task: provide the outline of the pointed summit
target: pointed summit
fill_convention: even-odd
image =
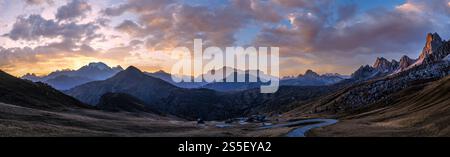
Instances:
[[[159,70],[159,71],[153,73],[156,74],[168,74],[171,75],[168,73],[163,70]]]
[[[415,60],[414,60],[410,58],[406,55],[404,55],[400,60],[399,70],[401,71],[407,68],[411,65],[414,64]]]
[[[123,71],[120,72],[116,75],[110,78],[110,79],[121,80],[125,79],[128,80],[138,80],[146,76],[142,71],[137,68],[133,66],[129,66],[128,68]]]
[[[383,68],[388,66],[389,65],[389,61],[383,57],[378,57],[375,62],[373,66],[373,67],[378,69],[379,68]]]
[[[422,62],[425,61],[427,61],[427,58],[433,54],[433,53],[437,51],[437,49],[443,45],[444,43],[441,38],[437,33],[428,33],[427,35],[425,47],[424,47],[422,52],[420,55],[418,60]]]
[[[319,77],[320,75],[313,71],[309,69],[305,72],[304,76],[307,77]]]
[[[372,67],[368,65],[364,65],[366,66],[362,66],[351,75],[352,78],[357,79],[362,79],[369,78],[374,77],[372,76],[376,73],[376,69],[375,69]]]
[[[40,77],[33,73],[28,73],[20,78],[23,78],[21,79],[29,80],[35,82],[39,81],[42,79]]]
[[[116,65],[118,66],[111,68],[114,70],[123,71],[124,70],[120,65]]]
[[[128,72],[138,73],[142,73],[142,71],[138,69],[139,68],[132,66],[130,66],[124,71],[126,72],[130,73]]]
[[[86,67],[85,65],[85,68],[96,68],[101,70],[110,69],[110,67],[104,63],[102,62],[91,62],[93,63],[89,63]]]

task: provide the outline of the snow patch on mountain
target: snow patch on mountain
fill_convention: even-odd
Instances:
[[[87,65],[82,67],[77,70],[66,69],[60,70],[55,71],[45,76],[37,76],[34,74],[26,74],[20,78],[28,80],[35,82],[43,82],[48,84],[56,89],[61,90],[67,90],[76,86],[89,82],[93,81],[104,80],[113,76],[124,69],[119,66],[114,67],[110,67],[104,63],[100,62],[90,63]]]

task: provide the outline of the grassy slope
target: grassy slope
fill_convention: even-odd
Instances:
[[[437,81],[414,86],[396,93],[390,96],[393,101],[391,105],[374,104],[372,108],[347,115],[343,117],[341,122],[333,126],[314,130],[309,134],[313,136],[450,136],[450,107],[450,80],[450,76]]]
[[[87,106],[75,99],[60,92],[45,84],[41,83],[34,83],[30,81],[26,81],[12,76],[0,70],[0,102],[12,104],[20,106],[35,108],[44,109],[49,109],[56,110],[54,109],[77,108],[87,108]]]

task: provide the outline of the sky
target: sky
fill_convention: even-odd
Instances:
[[[161,70],[170,71],[173,64],[177,62],[177,58],[172,56],[170,51],[176,47],[192,47],[193,38],[201,38],[207,46],[217,46],[223,48],[233,46],[275,46],[280,47],[280,68],[282,76],[297,75],[311,69],[319,73],[333,73],[350,74],[362,65],[372,64],[377,57],[384,57],[388,59],[398,59],[405,54],[413,58],[418,56],[425,43],[426,34],[430,32],[438,32],[443,39],[450,39],[450,0],[372,0],[368,1],[354,0],[187,0],[24,0],[0,0],[0,69],[16,76],[32,73],[44,75],[56,70],[67,69],[76,69],[91,62],[104,62],[112,66],[120,65],[124,67],[132,65],[149,72]]]

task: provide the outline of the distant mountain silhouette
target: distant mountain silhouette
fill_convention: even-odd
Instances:
[[[85,77],[73,76],[72,76],[61,75],[56,77],[45,81],[45,83],[46,83],[57,89],[62,90],[66,90],[74,87],[79,85],[94,81],[94,80]]]
[[[233,68],[228,67],[224,67],[217,70],[210,71],[202,77],[207,78],[214,78],[214,73],[223,73],[223,79],[219,79],[221,82],[215,82],[209,83],[201,87],[204,88],[211,89],[216,91],[225,92],[234,92],[243,91],[260,87],[260,86],[269,84],[270,77],[274,77],[275,76],[270,76],[261,71],[257,70],[249,70],[245,71]],[[239,80],[239,78],[243,80]]]
[[[150,104],[156,102],[162,98],[167,97],[171,91],[177,89],[177,87],[166,82],[160,79],[149,76],[145,74],[135,67],[132,66],[110,78],[103,81],[96,81],[81,85],[71,89],[66,92],[68,94],[88,104],[95,105],[99,104],[100,97],[107,93],[125,93],[133,96],[140,99],[146,103]]]
[[[259,80],[269,80],[269,77],[273,77],[260,72],[258,78],[258,71],[244,71],[229,67],[223,67],[215,70],[211,70],[204,74],[195,78],[193,77],[188,78],[188,76],[184,76],[191,82],[173,82],[172,75],[168,73],[161,70],[157,72],[151,73],[145,73],[148,75],[157,78],[161,79],[171,84],[181,88],[195,89],[196,88],[205,88],[217,91],[224,92],[237,91],[241,91],[256,88],[264,84],[269,84],[267,83],[263,83]],[[216,73],[223,73],[222,77],[221,82],[205,82],[209,77],[210,79],[214,78]],[[237,77],[247,78],[244,82],[237,82]],[[204,81],[201,82],[194,82],[194,79],[199,79]],[[251,78],[259,81],[256,82],[250,82]],[[225,82],[224,80],[233,80],[229,82]]]
[[[346,79],[346,77],[342,75],[336,74],[330,74],[320,75],[315,72],[311,70],[306,70],[305,74],[292,78],[285,78],[281,80],[280,85],[287,86],[324,86],[334,84]]]
[[[53,72],[46,76],[39,77],[34,74],[27,74],[21,77],[24,79],[30,80],[34,82],[42,82],[46,83],[55,88],[59,90],[67,90],[76,86],[89,82],[99,80],[104,80],[114,75],[123,70],[121,66],[114,67],[110,67],[105,64],[101,62],[96,63],[91,63],[88,65],[84,66],[77,70],[62,70]]]

